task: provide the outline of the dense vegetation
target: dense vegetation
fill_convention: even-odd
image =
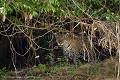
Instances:
[[[119,19],[120,10],[119,9],[120,1],[118,0],[100,0],[102,1],[96,0],[61,0],[63,1],[59,0],[44,0],[46,1],[38,0],[23,0],[25,1],[19,0],[1,0],[0,3],[1,11],[2,15],[1,15],[2,17],[6,16],[8,18],[13,18],[17,19],[15,18],[20,15],[20,17],[18,18],[26,17],[22,14],[24,14],[28,13],[26,14],[36,17],[41,14],[47,14],[61,18],[72,17],[80,18],[83,17],[91,18],[96,19],[103,20],[118,21]],[[13,19],[12,21],[14,22]],[[19,22],[19,18],[18,20]]]
[[[100,56],[100,60],[104,60],[104,58],[107,58],[114,54],[118,53],[120,56],[119,48],[120,48],[119,44],[120,40],[119,38],[120,32],[119,34],[120,28],[120,0],[0,0],[0,46],[0,65],[1,70],[0,71],[0,75],[4,75],[5,72],[11,73],[10,71],[6,71],[6,68],[9,69],[15,70],[15,74],[19,76],[19,70],[17,74],[18,69],[22,70],[23,69],[20,73],[24,75],[24,72],[26,72],[30,75],[34,76],[34,74],[41,74],[46,75],[50,73],[50,75],[54,74],[54,69],[57,68],[59,71],[58,66],[61,68],[60,64],[61,64],[63,68],[64,62],[67,62],[62,57],[60,61],[56,57],[56,52],[58,57],[58,51],[55,51],[56,43],[58,47],[58,45],[57,40],[61,38],[62,35],[67,35],[68,37],[63,39],[69,40],[66,42],[72,46],[71,49],[73,50],[66,49],[64,48],[62,52],[67,51],[70,53],[74,52],[78,53],[84,51],[87,56],[87,62],[91,61],[92,60],[88,60],[91,58],[89,54]],[[88,70],[89,73],[93,74],[95,73],[93,73]],[[118,66],[118,74],[119,72],[119,64]],[[56,35],[60,35],[61,36],[56,37]],[[39,63],[44,63],[47,65],[41,64]],[[65,63],[65,68],[67,64],[69,63]],[[24,70],[23,67],[28,68]],[[77,40],[72,40],[73,38]],[[74,55],[72,55],[72,59],[73,58]],[[4,59],[9,59],[5,61]],[[58,72],[56,71],[55,71],[56,74]],[[80,61],[80,65],[82,64]],[[37,65],[37,67],[35,66],[33,65]],[[65,44],[62,45],[66,46]],[[74,57],[75,59],[77,56]],[[77,37],[72,37],[75,36]]]

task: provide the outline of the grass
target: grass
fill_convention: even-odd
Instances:
[[[78,64],[77,67],[75,65],[66,63],[67,62],[62,62],[65,64],[63,65],[62,63],[58,63],[58,64],[54,66],[48,67],[47,66],[43,64],[39,64],[38,66],[34,66],[34,67],[28,70],[24,71],[23,71],[17,75],[21,75],[26,74],[23,76],[34,76],[29,80],[116,80],[117,72],[117,68],[116,63],[118,59],[116,58],[112,59],[114,60],[109,59],[99,62],[96,63],[94,62],[83,64]],[[9,76],[10,75],[14,73],[6,72],[3,70],[4,71],[3,73],[0,69],[0,73],[5,76]],[[37,78],[32,78],[35,77]]]

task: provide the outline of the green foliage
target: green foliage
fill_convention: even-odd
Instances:
[[[0,70],[0,77],[5,76],[7,76],[13,74],[13,71],[6,70],[6,68],[4,68]]]
[[[6,1],[2,0],[0,1],[1,5],[0,7],[1,9],[1,13],[4,15],[8,15],[8,14],[12,16],[13,11],[17,12],[21,14],[24,14],[22,13],[26,12],[33,15],[34,16],[38,16],[39,14],[43,14],[48,13],[55,16],[60,17],[73,17],[71,16],[78,17],[85,17],[85,13],[89,13],[87,14],[91,16],[94,18],[101,19],[105,18],[103,19],[108,20],[108,16],[110,21],[115,21],[119,19],[113,19],[112,17],[120,16],[119,14],[118,16],[119,10],[120,0],[110,0],[112,1],[106,0],[80,0],[82,1],[76,0],[43,0],[45,1],[41,0],[14,0]],[[109,10],[110,13],[106,12]],[[102,15],[102,18],[101,17]]]
[[[67,61],[65,60],[67,59],[61,58],[59,59],[58,60],[55,65],[58,66],[68,66],[69,65]]]
[[[116,3],[120,4],[120,0],[115,0]]]
[[[100,65],[92,63],[93,64],[89,64],[91,65],[87,67],[81,69],[83,73],[84,74],[92,76],[94,75],[98,75],[103,73],[103,69]]]
[[[0,70],[0,74],[1,76],[6,74],[6,71],[2,70]]]
[[[52,68],[49,68],[51,74],[52,73],[57,74],[61,72],[62,70],[62,68],[58,66],[56,66]]]
[[[95,75],[100,74],[102,70],[101,71],[101,67],[97,66],[95,67],[90,67],[88,71],[88,74],[91,75]]]
[[[30,70],[25,73],[29,76],[33,76],[34,74],[35,73],[31,70]]]
[[[48,53],[46,57],[47,63],[47,64],[52,65],[54,64],[54,56],[53,52],[49,52],[51,53]]]
[[[102,20],[114,21],[118,21],[119,19],[117,15],[113,13],[107,12],[101,15],[101,17]]]
[[[38,66],[41,72],[44,73],[45,73],[47,69],[46,67],[47,66],[43,64],[39,64]]]

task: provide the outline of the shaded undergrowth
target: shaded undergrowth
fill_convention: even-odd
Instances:
[[[99,62],[95,62],[85,63],[85,64],[80,62],[76,65],[72,64],[69,64],[65,61],[60,61],[53,66],[43,65],[45,64],[39,64],[38,66],[34,66],[31,68],[24,69],[20,70],[17,71],[17,76],[15,72],[16,71],[11,71],[5,70],[5,68],[1,70],[0,71],[0,75],[1,79],[12,79],[10,80],[17,79],[23,79],[27,80],[25,79],[40,80],[38,79],[43,80],[103,80],[108,79],[108,80],[112,79],[112,80],[116,79],[117,73],[117,65],[116,61],[119,59],[116,57],[114,57],[113,60],[109,59]]]

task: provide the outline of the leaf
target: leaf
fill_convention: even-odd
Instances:
[[[3,7],[0,8],[0,13],[3,13],[3,9],[2,11]]]
[[[48,7],[51,9],[48,11],[52,10],[54,14],[55,10],[56,11],[55,7],[53,7],[52,5]]]
[[[55,2],[55,0],[49,0],[50,4],[54,4]]]
[[[32,14],[33,16],[37,16],[39,14],[35,11],[33,11]]]
[[[101,19],[104,19],[109,20],[110,19],[110,15],[107,11],[105,14],[104,12],[101,16]]]
[[[84,3],[83,2],[80,6],[80,7],[82,10],[83,11],[87,10],[86,9],[86,7]]]
[[[3,15],[7,15],[7,10],[5,2],[2,8],[1,7],[1,12]]]

